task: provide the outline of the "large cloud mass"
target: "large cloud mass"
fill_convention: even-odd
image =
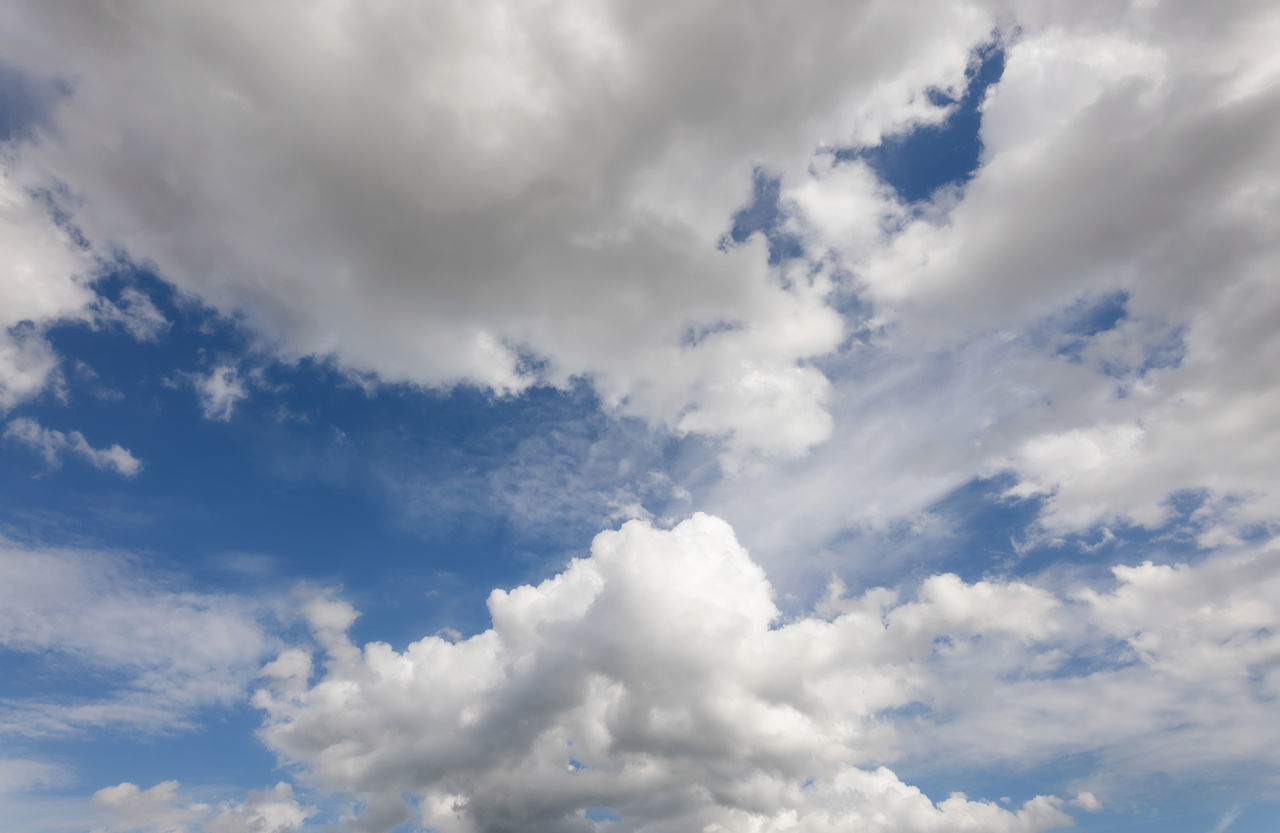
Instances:
[[[608,829],[653,831],[1042,830],[1071,823],[1058,798],[1037,797],[1017,812],[955,796],[936,804],[880,764],[908,753],[919,759],[943,749],[952,759],[1036,761],[1066,751],[1126,749],[1125,768],[1185,775],[1198,766],[1274,761],[1277,737],[1264,717],[1278,691],[1275,672],[1258,677],[1280,657],[1274,629],[1280,622],[1280,565],[1274,548],[1194,569],[1147,565],[1117,569],[1115,590],[1081,589],[1065,597],[1025,583],[988,581],[969,584],[952,575],[933,576],[909,602],[882,588],[849,600],[833,593],[819,615],[782,622],[766,577],[719,518],[699,514],[668,531],[637,521],[597,537],[590,555],[540,584],[491,594],[492,628],[459,642],[429,636],[400,652],[381,642],[355,647],[344,634],[357,615],[344,601],[316,598],[308,610],[325,662],[317,680],[307,651],[292,648],[266,668],[271,683],[255,696],[267,715],[265,742],[327,788],[349,792],[368,802],[364,829],[384,831],[412,815],[399,796],[416,795],[425,826],[448,832],[595,829],[602,808],[618,820]],[[895,721],[893,712],[912,703],[924,707],[923,718]],[[1133,756],[1157,737],[1163,738],[1160,756]]]
[[[682,430],[733,434],[739,446],[797,454],[828,436],[827,381],[805,360],[832,350],[842,341],[842,320],[828,304],[830,275],[800,268],[784,277],[769,268],[758,242],[727,252],[718,247],[734,210],[749,202],[754,164],[802,166],[823,141],[875,140],[886,129],[943,115],[923,94],[925,87],[960,84],[969,49],[994,26],[990,15],[964,5],[937,3],[930,9],[820,2],[797,6],[696,4],[658,11],[645,4],[570,2],[533,4],[285,3],[253,11],[217,2],[178,5],[128,2],[88,6],[12,5],[0,21],[4,49],[29,72],[63,78],[72,90],[52,112],[53,129],[21,152],[30,171],[67,183],[75,194],[74,221],[95,245],[121,247],[225,312],[239,312],[282,356],[335,355],[344,366],[389,380],[429,384],[472,382],[507,392],[587,374],[607,400]]]
[[[865,161],[821,159],[810,172],[782,180],[782,201],[811,261],[835,261],[852,272],[869,309],[856,350],[826,367],[837,383],[830,404],[836,427],[822,453],[753,482],[721,483],[713,503],[749,540],[775,548],[822,545],[849,526],[881,527],[912,517],[974,477],[1011,476],[1007,497],[1043,500],[1038,538],[1065,537],[1103,524],[1158,529],[1179,518],[1170,496],[1200,500],[1191,529],[1204,547],[1235,543],[1280,515],[1280,491],[1276,487],[1280,397],[1280,291],[1280,241],[1273,218],[1280,210],[1280,72],[1272,45],[1280,30],[1275,4],[1243,2],[1211,6],[1192,3],[1039,3],[1018,5],[1004,48],[1004,73],[981,102],[981,164],[965,184],[943,187],[931,199],[906,206]],[[784,520],[774,513],[779,491],[804,496],[783,506]]]
[[[778,583],[830,552],[846,578],[893,560],[860,558],[848,532],[929,529],[928,507],[982,479],[1007,501],[1036,501],[1013,548],[1157,532],[1201,547],[1186,565],[1137,560],[1090,584],[1060,564],[1032,581],[935,575],[895,590],[831,591],[815,610],[784,618],[770,582],[724,521],[702,514],[671,528],[631,521],[553,578],[490,596],[491,628],[464,639],[425,638],[404,648],[351,641],[356,609],[333,594],[304,601],[315,644],[287,649],[265,668],[262,739],[310,784],[357,800],[349,828],[383,833],[412,818],[444,833],[517,831],[1043,831],[1122,797],[1129,779],[1219,777],[1249,786],[1280,764],[1274,706],[1280,694],[1280,553],[1271,537],[1280,514],[1280,283],[1280,9],[1265,0],[802,2],[453,1],[110,2],[73,4],[16,0],[0,6],[0,52],[44,91],[48,112],[0,146],[0,406],[7,442],[147,477],[129,450],[8,411],[59,385],[54,322],[120,326],[145,341],[167,322],[136,287],[108,303],[94,277],[124,256],[245,326],[257,355],[210,357],[199,374],[183,369],[209,419],[234,422],[262,358],[322,357],[361,382],[481,386],[503,395],[587,378],[608,412],[724,440],[721,472],[650,476],[731,520]],[[186,725],[197,708],[239,699],[272,640],[249,602],[175,589],[115,555],[0,542],[0,648],[61,658],[109,683],[107,696],[0,702],[0,732],[39,735],[117,724],[156,730]],[[977,168],[909,203],[875,165],[876,152],[957,110],[976,47],[1003,60],[1003,76],[979,97]],[[97,794],[115,829],[297,830],[313,815],[284,784],[216,812],[165,782],[145,790],[126,782]],[[904,773],[1059,763],[1084,761],[1078,779],[1018,805],[922,794]],[[529,474],[539,448],[516,451],[511,518],[576,498]],[[13,757],[5,770],[16,785],[53,777],[33,759]],[[778,249],[734,224],[764,214]],[[557,476],[584,491],[582,466],[557,460]],[[739,212],[772,187],[778,203]]]

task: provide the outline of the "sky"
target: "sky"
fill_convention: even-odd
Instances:
[[[1262,833],[1280,826],[1280,80],[1280,7],[1260,0],[965,0],[640,3],[631,0],[42,3],[12,0],[0,13],[0,829],[20,833],[886,833],[1108,831]]]

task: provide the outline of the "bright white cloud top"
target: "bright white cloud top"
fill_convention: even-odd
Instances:
[[[1268,717],[1280,688],[1280,674],[1264,670],[1280,656],[1280,549],[1268,549],[1196,567],[1116,567],[1117,588],[1104,594],[1083,587],[1064,598],[1021,582],[964,582],[952,574],[932,576],[909,602],[884,589],[825,601],[825,615],[783,621],[766,578],[722,520],[697,514],[669,531],[636,520],[597,537],[590,554],[543,583],[489,596],[492,628],[460,642],[430,636],[398,652],[383,642],[354,647],[343,633],[356,614],[344,601],[313,601],[307,612],[325,656],[315,681],[311,657],[292,648],[265,669],[271,683],[254,696],[268,716],[263,740],[332,789],[353,792],[392,825],[412,815],[400,796],[416,797],[426,827],[452,833],[509,829],[590,830],[584,809],[603,806],[640,830],[835,831],[1044,830],[1071,824],[1059,798],[1037,797],[1015,812],[955,795],[935,805],[883,766],[905,747],[962,757],[1036,759],[1068,752],[1137,750],[1097,773],[1101,792],[1138,762],[1144,772],[1190,772],[1228,762],[1274,767],[1280,734]],[[935,718],[895,720],[885,714],[921,702]],[[1089,672],[1060,674],[1067,665],[1084,661]]]
[[[1037,831],[1097,824],[1161,806],[1187,830],[1252,824],[1246,800],[1277,808],[1280,689],[1280,83],[1280,9],[1268,2],[629,2],[14,2],[0,11],[0,499],[0,732],[16,745],[0,759],[0,828],[188,833],[603,831]],[[222,747],[201,732],[221,721],[276,758],[276,770],[143,766],[134,747],[108,783],[80,747],[117,732]],[[936,160],[963,144],[974,156],[929,181]]]

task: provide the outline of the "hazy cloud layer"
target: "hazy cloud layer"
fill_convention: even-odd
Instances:
[[[243,802],[224,802],[216,808],[180,794],[178,781],[165,781],[146,790],[126,781],[97,791],[92,798],[93,806],[110,819],[106,827],[99,828],[93,833],[296,833],[315,812],[315,808],[304,806],[295,799],[290,785],[282,782],[267,790],[250,791]]]
[[[271,642],[261,622],[262,612],[248,600],[172,587],[146,573],[138,562],[120,554],[28,546],[0,539],[0,648],[50,660],[45,694],[0,701],[0,734],[34,736],[71,733],[94,727],[123,727],[148,733],[188,725],[199,708],[240,699]]]

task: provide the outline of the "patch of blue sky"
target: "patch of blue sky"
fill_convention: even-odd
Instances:
[[[780,200],[781,190],[781,179],[762,168],[757,168],[753,173],[751,201],[732,215],[730,230],[722,242],[722,247],[743,243],[755,233],[763,234],[768,246],[770,265],[778,265],[786,261],[803,257],[804,251],[802,241],[785,227],[786,215]]]
[[[604,807],[590,807],[585,810],[585,818],[591,821],[599,823],[606,822],[617,822],[623,820],[612,809]]]
[[[711,337],[719,333],[736,331],[742,329],[742,323],[726,320],[718,320],[710,322],[697,322],[690,324],[682,335],[680,342],[681,346],[687,348],[696,347]]]
[[[304,579],[340,586],[365,613],[356,634],[400,643],[447,626],[466,632],[487,626],[483,601],[492,587],[539,580],[585,549],[592,536],[639,504],[656,513],[688,510],[668,474],[701,466],[700,440],[653,432],[643,422],[605,415],[589,388],[537,388],[520,397],[499,398],[466,386],[442,392],[395,385],[366,390],[324,361],[278,364],[252,352],[250,338],[233,322],[185,300],[146,272],[129,272],[102,282],[109,298],[128,285],[146,291],[171,325],[151,343],[115,329],[63,323],[48,334],[59,354],[75,358],[66,371],[65,402],[51,393],[14,410],[52,429],[81,431],[95,447],[119,443],[144,462],[142,473],[129,480],[69,458],[55,470],[27,447],[0,441],[6,474],[0,481],[0,523],[33,535],[78,539],[142,553],[214,586],[237,591]],[[237,365],[248,393],[226,422],[203,417],[192,379],[223,363]]]
[[[1011,498],[1003,496],[1015,479],[1007,473],[971,481],[931,506],[928,511],[943,520],[947,531],[935,568],[955,572],[969,582],[993,575],[1023,578],[1050,578],[1049,572],[1070,573],[1078,578],[1105,582],[1112,565],[1133,564],[1147,560],[1167,564],[1198,561],[1204,553],[1195,536],[1213,521],[1197,514],[1208,498],[1201,489],[1176,492],[1167,499],[1168,518],[1159,527],[1147,528],[1116,518],[1059,538],[1046,537],[1038,532],[1036,521],[1045,504],[1046,496]]]
[[[34,131],[48,128],[50,110],[60,96],[65,95],[69,91],[66,85],[55,80],[35,77],[7,63],[0,57],[0,141],[11,141],[30,137]]]
[[[62,431],[81,430],[95,447],[121,443],[145,463],[142,472],[130,480],[69,457],[54,469],[39,455],[12,441],[0,442],[0,526],[25,542],[135,552],[145,572],[167,574],[196,588],[249,595],[283,593],[300,580],[315,586],[337,586],[364,614],[352,630],[356,641],[383,640],[399,646],[445,628],[471,634],[489,626],[484,600],[492,588],[542,579],[585,550],[594,533],[616,523],[629,496],[655,512],[672,501],[672,483],[656,473],[696,458],[687,440],[653,434],[642,422],[610,418],[585,386],[566,391],[538,388],[518,398],[497,399],[473,387],[431,392],[407,386],[384,386],[367,391],[321,360],[282,366],[256,354],[240,326],[184,299],[146,272],[128,271],[104,279],[100,289],[111,298],[128,286],[145,291],[170,323],[153,343],[114,328],[61,323],[47,334],[58,353],[68,358],[63,398],[50,392],[10,413]],[[234,783],[253,789],[283,777],[252,733],[262,716],[247,706],[207,708],[191,716],[194,727],[158,737],[111,729],[40,741],[32,750],[76,766],[70,794],[126,779],[145,785],[174,777],[186,783]],[[67,663],[61,655],[0,655],[5,697],[37,697],[55,688],[59,699],[100,696],[115,676]],[[256,375],[228,421],[205,419],[191,379],[226,361]]]
[[[1174,798],[1158,807],[1138,806],[1118,811],[1104,811],[1095,815],[1076,813],[1077,824],[1074,829],[1083,833],[1198,833],[1271,833],[1280,828],[1280,805],[1272,801],[1264,801],[1242,808],[1235,804],[1224,803],[1221,799],[1207,799],[1199,794],[1180,799]]]
[[[196,793],[204,784],[228,792],[227,798],[248,789],[258,789],[289,778],[287,772],[254,734],[261,724],[261,713],[246,703],[206,709],[194,715],[192,726],[161,733],[145,733],[117,728],[86,730],[69,736],[6,740],[6,754],[39,758],[64,767],[72,777],[49,793],[83,797],[105,786],[127,781],[147,787],[174,778],[182,783],[184,793]]]
[[[862,159],[875,171],[881,180],[893,187],[902,201],[912,203],[927,199],[943,186],[965,184],[979,167],[982,147],[980,139],[981,107],[988,88],[998,82],[1004,71],[1005,57],[1003,47],[996,41],[976,48],[965,73],[967,84],[959,98],[954,98],[939,90],[929,91],[931,103],[951,110],[942,123],[918,126],[906,132],[885,138],[880,144],[872,147],[844,148],[835,151],[836,160]]]

